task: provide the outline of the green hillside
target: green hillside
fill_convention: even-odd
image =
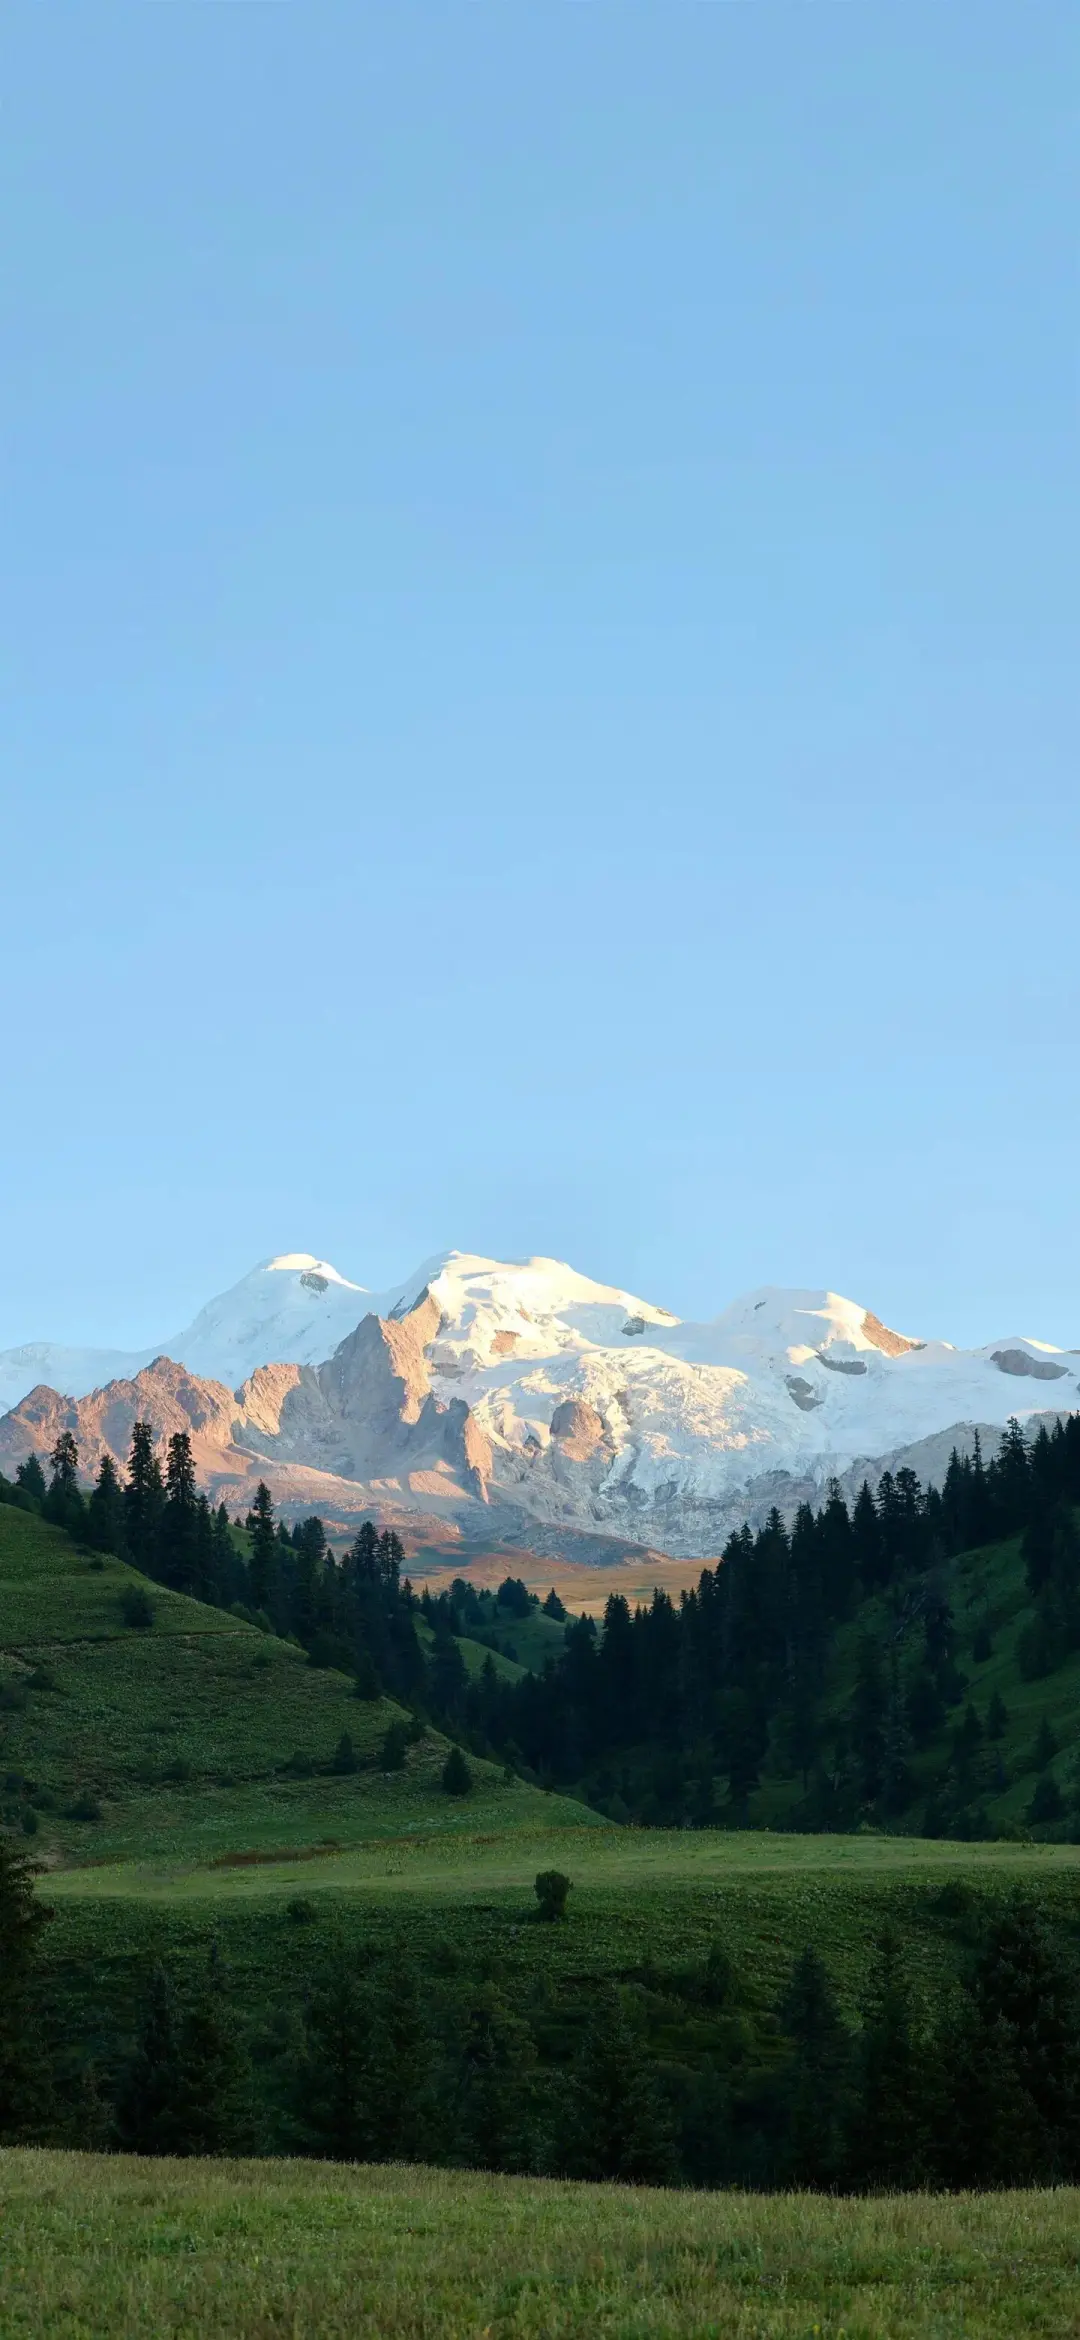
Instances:
[[[22,1509],[0,1505],[0,1766],[3,1820],[25,1833],[38,1856],[83,1862],[168,1852],[172,1857],[360,1838],[411,1829],[517,1827],[533,1812],[545,1825],[583,1822],[581,1806],[541,1796],[522,1782],[504,1783],[501,1767],[473,1760],[474,1792],[458,1805],[440,1787],[447,1742],[432,1729],[419,1730],[400,1771],[385,1771],[377,1761],[389,1726],[411,1721],[387,1698],[359,1699],[345,1673],[310,1665],[302,1649],[227,1613],[150,1582],[111,1556],[81,1551],[65,1533]],[[356,1770],[333,1770],[344,1734],[351,1740]]]

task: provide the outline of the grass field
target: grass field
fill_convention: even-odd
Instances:
[[[1070,2340],[1080,2326],[1080,2192],[868,2199],[687,2193],[510,2179],[400,2167],[354,2168],[314,2163],[153,2162],[55,2153],[0,2153],[3,2272],[0,2331],[10,2340],[151,2340],[162,2334],[210,2340],[578,2340],[1005,2340]]]

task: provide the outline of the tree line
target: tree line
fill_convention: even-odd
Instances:
[[[515,2172],[676,2185],[869,2191],[1075,2182],[1080,2176],[1080,1991],[1074,1954],[1033,1905],[1007,1899],[979,1914],[959,1882],[952,1887],[969,1940],[958,1979],[926,2001],[915,1992],[899,1938],[884,1927],[857,2021],[846,2016],[825,1963],[808,1944],[771,2003],[719,1938],[705,1957],[668,1971],[649,1963],[617,1983],[593,1978],[554,1986],[539,1975],[513,1999],[496,1979],[464,1973],[449,1943],[422,1966],[403,1944],[391,1956],[360,1952],[299,1895],[289,1906],[289,1922],[328,1936],[275,2021],[252,2015],[219,1950],[149,1963],[124,2015],[98,2016],[91,2049],[73,2035],[70,2009],[41,1967],[41,1933],[47,1921],[26,1862],[0,1838],[0,2144],[38,2142],[148,2154],[297,2153],[350,2161],[402,2160]]]

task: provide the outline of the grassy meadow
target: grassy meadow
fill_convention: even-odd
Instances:
[[[0,2206],[4,2246],[0,2331],[17,2340],[156,2340],[160,2334],[223,2340],[565,2340],[604,2335],[623,2340],[1033,2340],[1071,2340],[1080,2319],[1080,2192],[1067,2190],[942,2198],[707,2195],[397,2167],[347,2167],[309,2162],[161,2162],[47,2152],[0,2153]]]

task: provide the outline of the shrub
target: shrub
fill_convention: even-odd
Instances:
[[[473,1777],[461,1749],[452,1745],[442,1772],[442,1787],[448,1795],[463,1797],[471,1792],[473,1785]]]
[[[66,1809],[64,1817],[80,1822],[97,1822],[102,1818],[101,1806],[95,1797],[88,1792],[82,1791]]]
[[[161,1777],[164,1782],[182,1784],[189,1782],[193,1776],[193,1767],[190,1761],[179,1756],[162,1769]]]
[[[152,1628],[154,1620],[154,1609],[149,1595],[143,1586],[136,1584],[126,1585],[120,1595],[120,1610],[123,1621],[128,1627],[143,1630]]]
[[[343,1775],[354,1774],[358,1769],[358,1759],[350,1734],[343,1731],[336,1747],[331,1762],[331,1770],[334,1774]]]
[[[286,1915],[291,1922],[298,1925],[309,1924],[315,1922],[316,1912],[314,1902],[307,1897],[300,1895],[293,1895],[286,1904]]]
[[[539,1916],[543,1921],[554,1922],[564,1919],[568,1894],[571,1888],[571,1881],[565,1874],[554,1869],[538,1872],[535,1879],[535,1890],[539,1906]]]

